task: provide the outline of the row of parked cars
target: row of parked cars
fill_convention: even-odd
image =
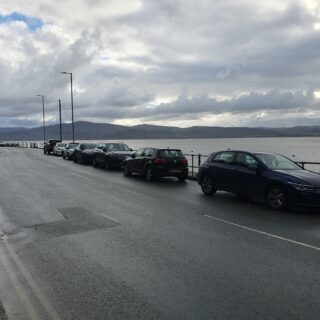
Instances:
[[[246,151],[232,150],[225,150],[210,154],[207,159],[201,166],[198,173],[198,181],[204,194],[211,195],[220,190],[235,193],[242,197],[260,198],[266,201],[272,209],[281,210],[289,205],[308,206],[320,206],[320,174],[306,170],[288,158],[278,154],[260,152],[252,153]],[[71,160],[85,164],[104,167],[108,170],[112,168],[122,168],[125,176],[137,173],[145,176],[147,180],[152,180],[158,177],[169,176],[177,177],[180,181],[184,181],[188,175],[188,161],[181,150],[175,149],[144,148],[134,151],[123,143],[70,143],[66,144],[55,140],[49,148],[50,142],[44,148],[44,153],[60,155],[65,159]]]
[[[134,151],[127,145],[121,142],[115,143],[63,143],[58,140],[49,140],[44,149],[45,154],[52,154],[63,157],[65,159],[84,164],[91,164],[96,167],[100,166],[108,170],[115,168],[123,168],[124,175],[128,176],[134,173],[143,175],[150,181],[160,177],[175,177],[182,182],[188,177],[188,162],[182,151],[177,149],[144,148]]]

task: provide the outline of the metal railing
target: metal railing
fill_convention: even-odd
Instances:
[[[188,160],[189,173],[190,177],[196,179],[197,177],[198,172],[201,165],[208,157],[208,155],[201,154],[187,153],[185,155]],[[20,142],[14,141],[16,142],[0,142],[0,147],[9,147],[30,148],[43,148],[43,142],[28,142],[24,141]],[[304,169],[307,169],[306,166],[312,166],[312,168],[307,168],[310,170],[314,170],[315,168],[315,172],[320,173],[320,167],[315,167],[320,165],[320,162],[312,161],[294,161]]]
[[[188,160],[188,166],[191,170],[191,173],[189,170],[189,173],[190,177],[196,179],[198,174],[199,169],[202,163],[207,159],[208,155],[199,154],[195,154],[191,153],[193,154],[185,154],[185,155]]]

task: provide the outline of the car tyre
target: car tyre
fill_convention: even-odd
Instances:
[[[109,159],[106,158],[105,161],[105,168],[106,170],[110,170],[111,168],[110,162]]]
[[[273,185],[269,187],[267,191],[267,202],[270,208],[272,208],[274,210],[280,211],[286,208],[287,206],[287,197],[283,187],[279,185]]]
[[[179,182],[184,182],[185,181],[187,177],[185,176],[179,176],[178,178]]]
[[[76,163],[77,163],[77,158],[76,153],[73,157],[73,162]]]
[[[97,166],[96,158],[94,156],[92,159],[92,164],[94,167],[98,167]]]
[[[201,177],[200,184],[202,191],[205,195],[211,195],[215,193],[216,191],[215,187],[214,189],[213,181],[212,177],[209,175],[207,174]]]
[[[123,165],[123,170],[124,176],[130,176],[132,174],[131,171],[130,172],[126,164]]]
[[[152,181],[154,180],[154,176],[152,170],[153,169],[149,166],[150,167],[147,167],[145,175],[146,180],[148,181]]]

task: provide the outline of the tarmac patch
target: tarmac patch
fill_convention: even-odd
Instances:
[[[114,227],[121,225],[116,222],[101,214],[94,213],[85,208],[79,207],[74,207],[72,208],[61,208],[56,210],[66,219],[59,221],[40,224],[33,226],[36,231],[47,235],[58,236],[81,233],[96,230]]]

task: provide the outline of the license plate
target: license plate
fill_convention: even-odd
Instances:
[[[182,171],[179,169],[171,169],[170,172],[173,173],[179,173]]]

